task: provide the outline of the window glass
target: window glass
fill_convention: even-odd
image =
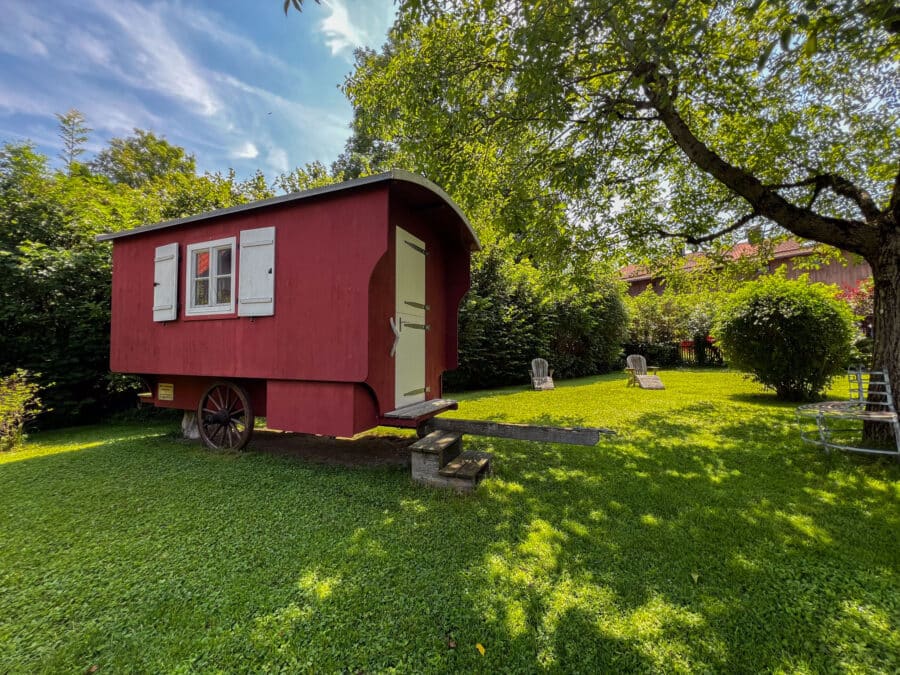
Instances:
[[[216,275],[227,275],[231,274],[232,251],[230,247],[225,248],[219,248],[217,251],[217,266]]]
[[[233,312],[233,261],[235,238],[188,245],[191,263],[187,283],[186,314],[220,314]]]
[[[209,304],[209,279],[198,279],[195,281],[194,292],[193,306],[205,306]]]
[[[210,259],[210,255],[208,250],[204,250],[200,251],[195,251],[194,255],[195,263],[195,277],[199,278],[202,277],[206,277],[209,275]]]
[[[216,284],[216,301],[220,304],[230,303],[231,299],[231,279],[229,275],[225,277],[218,277]]]

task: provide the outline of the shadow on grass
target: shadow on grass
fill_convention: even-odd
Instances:
[[[587,599],[599,587],[612,591],[612,609],[593,608],[593,625],[607,628],[615,636],[632,635],[632,646],[655,668],[666,669],[680,662],[688,669],[775,669],[804,663],[823,669],[838,663],[885,664],[898,645],[895,604],[889,599],[897,582],[898,564],[894,535],[899,525],[895,466],[873,465],[875,480],[854,474],[845,457],[826,457],[803,448],[788,418],[764,412],[746,415],[737,424],[723,407],[707,424],[712,440],[702,440],[695,425],[672,423],[681,414],[696,415],[696,408],[643,416],[634,424],[660,443],[635,449],[627,439],[611,443],[607,452],[571,448],[533,453],[505,452],[491,493],[504,522],[521,523],[518,531],[505,536],[507,565],[491,586],[519,575],[526,585],[567,587],[572,608],[594,607]],[[525,623],[538,626],[567,605],[551,593],[538,602],[521,602],[522,584],[510,581],[495,597],[494,615],[534,613]],[[887,627],[870,637],[868,649],[854,656],[855,644],[848,635],[833,632],[852,607],[865,607],[873,624],[889,616]],[[592,662],[592,666],[640,668],[639,662]],[[530,567],[522,549],[544,549]]]
[[[468,447],[496,453],[495,475],[467,498],[412,485],[405,470],[381,467],[354,471],[255,454],[227,458],[162,438],[108,441],[77,453],[51,455],[0,466],[0,564],[4,572],[0,608],[0,669],[71,670],[99,664],[112,670],[216,669],[354,671],[617,671],[836,669],[885,670],[898,650],[898,470],[874,463],[864,473],[841,457],[826,457],[799,444],[789,411],[745,402],[739,411],[727,403],[703,403],[640,415],[627,433],[592,447],[467,438]],[[540,423],[560,423],[560,418],[539,416]]]
[[[774,392],[761,392],[757,393],[742,393],[732,394],[728,397],[736,403],[740,403],[793,410],[799,406],[811,401],[789,401],[779,400]],[[822,399],[817,399],[812,402],[823,400],[839,399],[842,397],[836,396],[827,396]]]

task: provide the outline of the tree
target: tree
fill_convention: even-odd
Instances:
[[[392,168],[395,164],[394,157],[396,150],[392,143],[384,141],[366,134],[361,125],[357,123],[359,114],[355,111],[353,126],[353,132],[346,142],[344,150],[332,164],[331,171],[333,176],[341,175],[344,180],[349,180],[386,171]],[[375,53],[368,50],[359,50],[357,54],[358,61]]]
[[[529,198],[562,204],[569,232],[591,231],[580,240],[613,248],[622,243],[645,250],[677,238],[699,247],[721,237],[737,241],[755,229],[757,237],[782,231],[858,253],[872,265],[875,287],[875,359],[900,383],[900,86],[894,56],[900,49],[900,15],[891,2],[858,0],[739,2],[648,0],[642,3],[502,0],[406,0],[383,52],[358,55],[357,69],[345,85],[365,134],[393,143],[399,156],[408,156],[442,176],[454,197],[474,184],[478,194],[509,191],[530,206]],[[515,232],[515,219],[505,216],[498,221],[509,232]],[[479,180],[486,166],[494,180]]]
[[[328,170],[321,162],[306,163],[304,168],[296,167],[293,171],[281,174],[275,180],[275,185],[286,194],[323,187],[344,180],[343,174],[334,169],[330,174]]]
[[[195,158],[187,153],[185,149],[171,144],[163,138],[157,136],[152,132],[134,128],[134,135],[126,138],[114,138],[109,141],[109,147],[99,152],[90,164],[91,170],[115,183],[119,183],[136,188],[154,179],[179,174],[194,177],[196,169]]]
[[[48,179],[50,172],[47,158],[37,153],[31,144],[7,144],[0,148],[0,250],[10,250],[26,239],[47,243],[56,243],[62,235],[63,229],[60,209],[49,196],[50,189]]]
[[[103,179],[77,172],[71,175],[50,172],[46,158],[27,145],[7,145],[0,148],[0,324],[0,377],[22,368],[36,374],[42,399],[52,411],[43,416],[42,423],[56,424],[89,419],[104,409],[108,400],[109,310],[111,266],[108,246],[94,241],[95,235],[110,228],[124,228],[140,224],[136,215],[141,205],[140,196],[125,192]]]
[[[95,241],[97,234],[229,206],[272,194],[260,173],[246,181],[237,181],[233,172],[196,176],[184,150],[166,143],[148,132],[141,132],[133,139],[118,139],[101,153],[108,174],[93,175],[85,171],[51,172],[47,159],[26,144],[0,146],[0,326],[0,378],[22,368],[34,373],[44,402],[50,410],[43,413],[39,423],[49,425],[87,421],[110,409],[121,395],[121,385],[109,375],[110,244]]]
[[[59,156],[65,164],[67,173],[71,174],[78,157],[85,151],[84,146],[92,129],[87,126],[84,114],[73,108],[64,114],[55,113],[59,124],[58,134],[63,144],[63,149]]]

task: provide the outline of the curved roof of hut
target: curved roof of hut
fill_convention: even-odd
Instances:
[[[413,202],[417,208],[440,209],[449,208],[462,226],[462,233],[466,242],[471,250],[479,250],[481,246],[472,226],[460,208],[438,185],[421,176],[404,170],[394,169],[383,173],[280,196],[207,212],[191,216],[141,226],[123,231],[102,234],[95,237],[99,241],[112,240],[203,221],[248,211],[289,204],[295,202],[358,189],[368,186],[386,183],[392,188],[396,188],[403,197]]]

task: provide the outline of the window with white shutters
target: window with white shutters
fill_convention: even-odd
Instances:
[[[240,257],[238,313],[241,316],[268,316],[274,314],[274,305],[275,227],[266,227],[240,232]]]
[[[185,315],[229,314],[234,312],[234,292],[235,286],[234,259],[235,237],[193,244],[187,247],[185,302]]]
[[[178,265],[178,243],[172,243],[155,249],[154,266],[153,317],[155,322],[171,321],[177,319],[177,287]]]

